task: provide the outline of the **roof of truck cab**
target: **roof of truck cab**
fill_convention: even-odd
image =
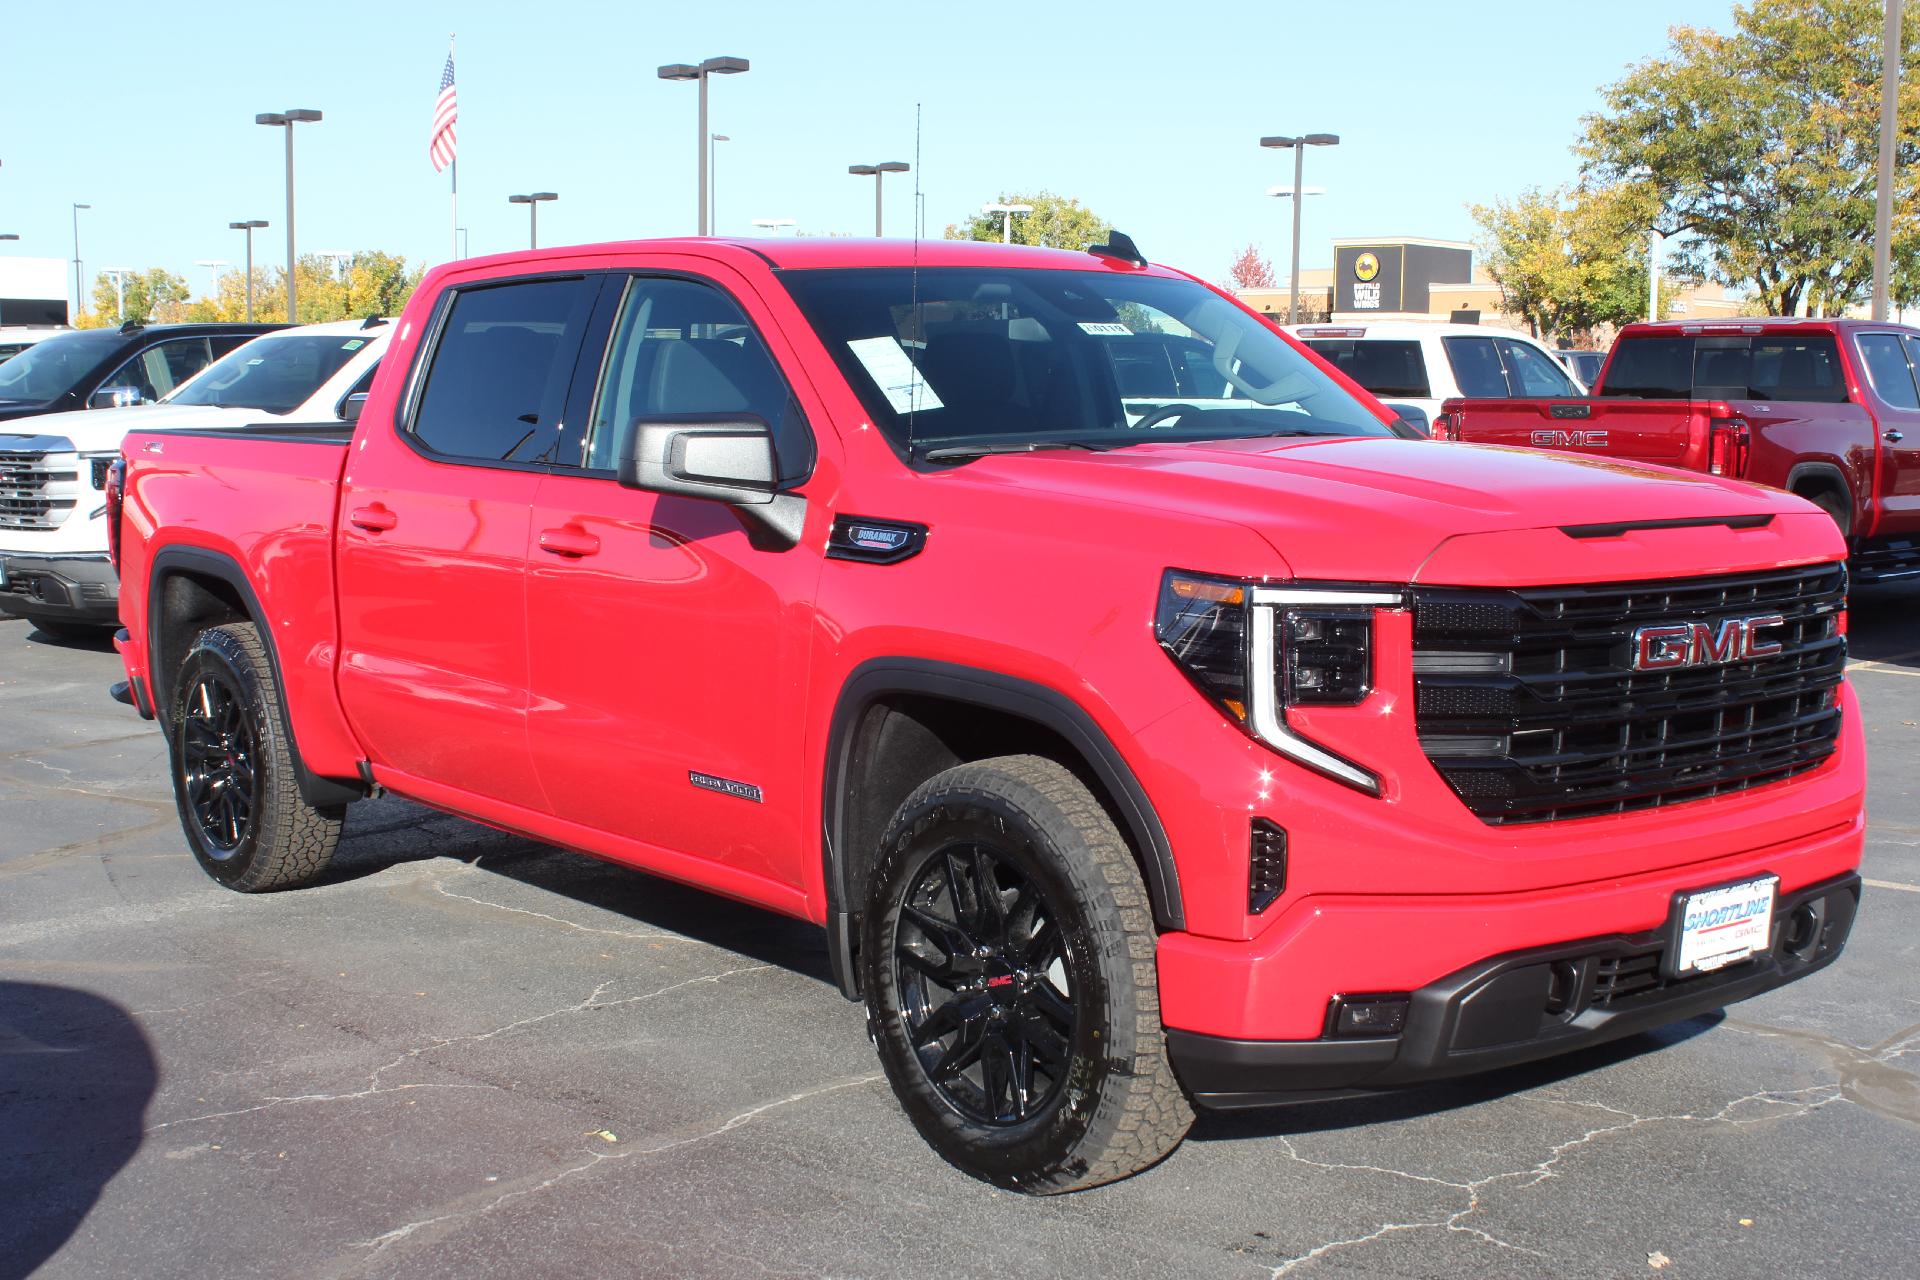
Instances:
[[[778,269],[995,267],[1073,270],[1109,269],[1114,271],[1182,276],[1177,270],[1153,264],[1144,269],[1127,262],[1085,252],[947,239],[884,239],[841,237],[682,237],[554,247],[495,255],[452,265],[544,265],[563,258],[682,252],[709,256],[717,249],[750,253]]]
[[[1919,333],[1914,327],[1890,320],[1882,321],[1848,317],[1733,317],[1709,321],[1697,320],[1670,320],[1655,322],[1636,322],[1622,327],[1619,336],[1674,334],[1691,335],[1756,333],[1771,330],[1814,332],[1845,332],[1868,329],[1881,330],[1897,328]]]

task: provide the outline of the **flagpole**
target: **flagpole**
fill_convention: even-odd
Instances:
[[[457,155],[449,164],[450,176],[451,217],[450,226],[451,249],[450,260],[458,260],[460,256],[459,249],[459,235],[457,165]],[[451,61],[454,57],[454,33],[449,34],[449,57]]]

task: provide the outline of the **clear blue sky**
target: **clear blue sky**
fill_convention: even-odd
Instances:
[[[1395,234],[1471,239],[1468,204],[1573,177],[1576,123],[1627,65],[1663,50],[1670,22],[1728,26],[1727,0],[1624,0],[1602,7],[1482,0],[1465,3],[970,3],[600,3],[173,4],[11,3],[0,31],[0,231],[21,235],[0,253],[71,258],[70,202],[85,201],[80,242],[87,268],[168,266],[203,291],[209,274],[195,259],[240,259],[239,218],[269,218],[255,251],[270,264],[284,255],[281,133],[252,124],[255,112],[312,106],[327,116],[297,136],[301,250],[380,248],[433,262],[449,255],[447,180],[427,160],[427,131],[450,30],[458,33],[461,216],[474,254],[524,246],[526,214],[507,194],[546,189],[561,196],[540,211],[545,244],[685,233],[694,227],[695,89],[655,78],[656,65],[729,53],[752,60],[750,73],[714,80],[712,129],[732,136],[719,150],[718,230],[751,235],[753,218],[794,217],[806,231],[870,232],[872,181],[847,175],[848,164],[914,158],[915,103],[924,111],[919,170],[931,235],[1006,190],[1044,187],[1077,197],[1136,238],[1148,256],[1220,279],[1237,248],[1252,240],[1286,272],[1288,205],[1263,193],[1291,176],[1287,154],[1258,148],[1262,134],[1331,130],[1343,145],[1309,153],[1307,182],[1329,191],[1307,201],[1303,263],[1327,265],[1333,236]],[[888,232],[911,233],[912,175],[889,179]]]

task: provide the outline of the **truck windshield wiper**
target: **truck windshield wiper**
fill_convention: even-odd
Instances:
[[[1002,441],[946,446],[926,450],[919,455],[923,460],[938,462],[967,460],[989,455],[1023,453],[1054,449],[1078,449],[1088,451],[1100,451],[1102,447],[1079,441],[1029,441],[1007,442]]]

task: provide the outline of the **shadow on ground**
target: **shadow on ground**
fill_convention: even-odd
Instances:
[[[1848,602],[1849,652],[1853,659],[1920,668],[1920,581],[1859,588],[1852,592]]]
[[[156,1088],[155,1056],[133,1016],[114,1002],[71,988],[0,980],[0,1280],[27,1276],[64,1244],[86,1218],[106,1185],[140,1148],[145,1110]]]

